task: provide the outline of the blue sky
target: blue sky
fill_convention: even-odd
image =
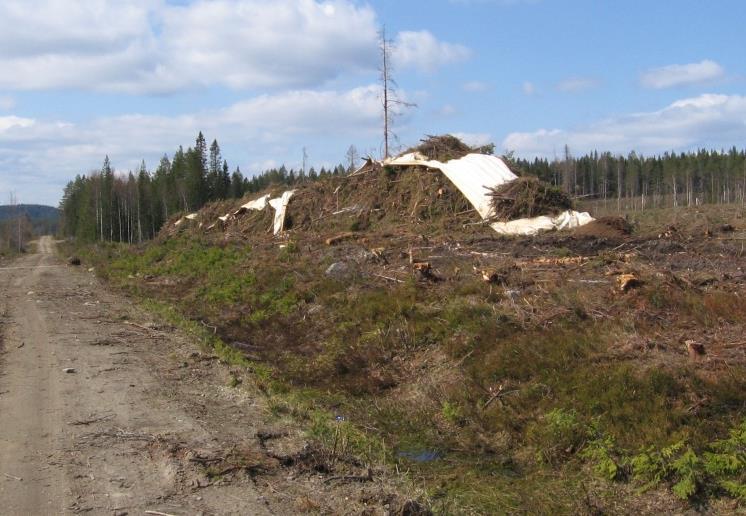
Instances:
[[[376,32],[383,24],[394,43],[393,58],[401,97],[418,105],[400,114],[394,127],[402,146],[412,144],[425,134],[454,133],[475,144],[494,142],[499,151],[512,150],[524,157],[560,155],[566,143],[574,155],[595,149],[648,154],[746,145],[746,31],[746,1],[689,1],[455,0],[412,1],[216,0],[210,1],[116,0],[4,0],[0,5],[0,182],[0,203],[14,191],[21,202],[56,204],[68,179],[99,168],[106,153],[120,172],[135,168],[143,158],[152,169],[161,155],[191,144],[200,129],[209,140],[217,138],[230,165],[250,174],[275,165],[299,166],[304,146],[316,167],[343,162],[346,149],[353,143],[362,154],[380,155],[382,145]]]

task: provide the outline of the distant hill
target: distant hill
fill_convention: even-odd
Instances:
[[[26,215],[31,225],[30,230],[33,235],[54,234],[58,231],[60,220],[60,209],[53,207],[44,205],[26,204],[21,204],[16,206],[6,205],[0,205],[0,226],[5,221],[11,220],[16,218],[18,211]]]
[[[16,206],[6,205],[0,205],[0,221],[15,218],[18,210],[21,210],[31,221],[40,220],[59,221],[60,215],[60,209],[53,207],[44,205],[28,204],[21,204]]]

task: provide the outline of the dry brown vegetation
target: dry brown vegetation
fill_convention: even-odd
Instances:
[[[603,218],[577,231],[516,238],[497,236],[483,224],[456,190],[437,173],[400,173],[384,168],[372,173],[303,185],[289,207],[288,232],[279,240],[270,235],[268,212],[246,213],[211,231],[189,224],[165,230],[157,242],[141,248],[109,248],[104,272],[114,283],[136,293],[171,303],[187,317],[215,328],[220,340],[233,346],[257,372],[256,381],[271,396],[286,396],[277,411],[304,416],[298,405],[339,414],[356,430],[347,450],[370,461],[394,465],[428,488],[431,506],[441,513],[568,512],[681,512],[691,505],[724,514],[735,509],[740,500],[708,473],[686,475],[673,466],[662,466],[658,482],[645,484],[645,454],[685,442],[671,454],[703,453],[742,421],[746,399],[746,347],[743,338],[746,309],[743,262],[746,222],[742,206],[653,211]],[[309,418],[314,434],[329,447],[339,440],[331,429]],[[200,215],[204,221],[238,208],[224,203],[207,207]],[[681,496],[687,478],[694,486],[691,495]]]
[[[560,189],[530,176],[521,177],[490,190],[494,215],[497,220],[506,221],[523,218],[529,218],[544,215],[555,215],[563,211],[573,208],[573,202],[569,195]]]

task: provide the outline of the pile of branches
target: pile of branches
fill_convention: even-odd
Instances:
[[[471,153],[492,154],[494,150],[494,145],[489,145],[481,147],[471,147],[463,142],[458,138],[449,134],[444,135],[429,135],[424,139],[422,139],[420,144],[405,151],[405,153],[417,152],[424,155],[430,160],[435,160],[443,162],[464,157],[466,155]]]
[[[504,184],[498,187],[489,189],[494,217],[500,221],[508,221],[523,218],[529,218],[544,215],[554,215],[560,212],[573,208],[573,203],[568,194],[561,189],[541,181],[537,177],[524,176]]]

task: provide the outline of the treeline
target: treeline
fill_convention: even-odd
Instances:
[[[107,156],[100,171],[78,176],[66,186],[60,206],[62,213],[62,231],[67,236],[73,236],[83,241],[95,241],[141,242],[155,236],[163,224],[174,214],[197,211],[208,202],[231,198],[241,198],[247,193],[257,192],[272,184],[291,185],[308,180],[312,181],[324,176],[344,174],[346,170],[342,164],[330,170],[322,168],[317,172],[312,166],[307,172],[288,169],[284,166],[266,171],[250,178],[245,177],[238,166],[231,172],[227,161],[222,158],[220,147],[215,139],[209,147],[200,131],[194,146],[184,150],[181,146],[170,158],[164,154],[154,172],[149,171],[143,162],[138,170],[124,175],[115,173]]]
[[[548,160],[544,159],[526,160],[509,158],[520,172],[534,175],[563,188],[574,196],[598,201],[621,210],[690,206],[708,203],[737,203],[746,204],[746,151],[739,151],[734,147],[727,151],[713,151],[703,150],[687,153],[666,153],[662,155],[646,157],[633,152],[626,156],[594,152],[578,158],[572,157],[566,146],[563,159]]]
[[[180,147],[171,158],[164,154],[155,171],[149,171],[143,162],[139,170],[125,175],[115,174],[107,157],[100,171],[77,177],[66,186],[61,204],[63,233],[85,241],[102,240],[125,242],[140,242],[156,235],[165,221],[175,214],[196,211],[208,202],[230,198],[241,198],[246,194],[260,191],[270,185],[291,185],[328,176],[346,174],[355,162],[355,147],[348,150],[349,166],[339,165],[330,170],[322,168],[318,173],[312,167],[305,173],[284,167],[268,170],[250,178],[244,177],[238,166],[231,172],[216,140],[208,147],[200,131],[194,146],[185,150]],[[563,159],[519,159],[510,153],[504,157],[520,174],[530,174],[563,188],[576,198],[592,201],[600,208],[623,210],[699,205],[706,203],[746,203],[746,151],[733,148],[727,151],[701,151],[646,157],[633,152],[626,156],[594,152],[577,158],[572,156],[566,146]]]
[[[31,221],[27,215],[23,213],[19,213],[16,218],[7,218],[0,220],[0,256],[4,255],[8,253],[22,252],[26,250],[27,243],[31,240],[35,234],[43,234],[41,233],[35,233],[34,228]]]

